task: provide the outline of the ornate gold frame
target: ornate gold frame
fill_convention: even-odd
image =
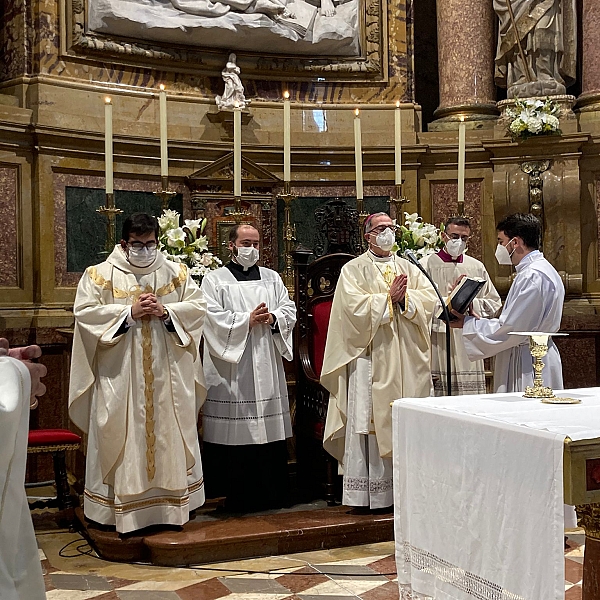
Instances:
[[[388,78],[387,2],[383,0],[360,0],[360,35],[361,57],[321,57],[298,55],[291,56],[236,52],[238,65],[246,78],[298,80],[321,80],[347,82],[385,82]],[[128,65],[140,65],[150,68],[170,69],[197,74],[201,73],[214,76],[220,73],[229,53],[224,50],[190,46],[176,46],[166,43],[143,42],[89,32],[87,26],[87,0],[63,0],[65,4],[66,28],[66,52],[76,56],[95,56],[104,61],[110,56],[113,63]]]

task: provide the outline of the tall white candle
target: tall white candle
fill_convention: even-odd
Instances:
[[[237,105],[234,109],[234,197],[238,198],[242,196],[241,173],[242,145],[241,124],[241,108]]]
[[[401,116],[400,101],[396,102],[395,117],[395,185],[402,185],[402,139]]]
[[[106,97],[105,100],[105,190],[108,195],[114,193],[113,174],[113,124],[112,117],[113,109],[112,102],[110,97]]]
[[[164,84],[160,84],[159,101],[160,136],[160,154],[161,176],[168,177],[168,144],[167,121],[167,98]]]
[[[356,194],[357,200],[363,199],[363,183],[362,160],[362,150],[361,127],[359,109],[355,110],[354,126],[355,152],[356,187]]]
[[[465,166],[466,144],[466,126],[463,115],[461,117],[461,121],[459,125],[459,137],[458,160],[458,202],[464,202],[465,180]]]
[[[284,152],[284,181],[287,182],[291,181],[291,110],[289,97],[290,97],[289,93],[287,90],[284,94],[284,124],[283,128],[284,138],[283,146]]]

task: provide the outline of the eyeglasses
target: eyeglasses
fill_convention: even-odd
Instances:
[[[382,225],[374,228],[367,232],[368,233],[372,234],[376,234],[376,235],[383,232],[384,231],[388,228],[394,231],[396,230],[396,226],[392,225],[394,224],[391,224],[387,225]]]
[[[450,239],[455,240],[459,240],[459,239],[465,242],[468,242],[470,238],[470,235],[462,235],[462,236],[456,233],[450,234],[445,233],[447,234],[445,235]]]
[[[151,251],[157,248],[157,241],[149,241],[145,243],[138,241],[134,241],[132,242],[128,242],[128,246],[137,251],[139,251],[145,248]]]

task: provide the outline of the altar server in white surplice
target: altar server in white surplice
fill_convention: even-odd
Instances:
[[[459,279],[464,276],[484,280],[484,285],[473,302],[473,311],[483,318],[494,317],[501,307],[501,299],[494,286],[483,263],[465,253],[471,232],[471,226],[468,219],[459,216],[449,218],[442,233],[444,248],[421,259],[421,263],[438,287],[443,296],[448,295]],[[452,395],[471,394],[481,394],[486,393],[485,377],[483,360],[471,361],[467,355],[461,329],[452,329],[451,334],[452,385]],[[435,395],[440,396],[448,395],[447,389],[446,348],[446,327],[444,322],[434,317],[432,324],[432,373]],[[435,310],[436,316],[441,308]]]
[[[46,389],[38,380],[47,371],[43,365],[6,356],[8,351],[12,357],[35,358],[42,354],[38,346],[8,350],[8,342],[0,338],[0,599],[5,600],[42,600],[46,598],[40,559],[24,485],[26,468],[30,405],[34,408],[37,403],[35,395],[42,395]]]
[[[494,392],[523,392],[525,387],[533,385],[533,370],[528,338],[508,334],[512,332],[535,332],[554,333],[560,329],[565,291],[560,276],[539,250],[541,235],[541,224],[535,216],[527,214],[512,214],[497,225],[498,239],[496,258],[500,264],[515,265],[516,275],[499,318],[491,319],[478,319],[473,316],[460,317],[452,326],[463,327],[463,337],[467,353],[471,360],[479,360],[494,356]],[[563,383],[561,359],[555,344],[550,340],[548,353],[544,360],[543,378],[544,384],[555,389],[562,389]]]
[[[292,436],[286,380],[282,359],[292,360],[292,333],[296,320],[296,309],[280,276],[273,270],[255,265],[259,257],[259,232],[249,224],[232,227],[228,241],[233,260],[223,267],[209,273],[203,278],[202,289],[207,300],[207,316],[204,337],[204,366],[207,388],[207,398],[203,411],[203,449],[208,497],[226,496],[226,509],[234,511],[249,511],[284,506],[288,501],[287,447],[285,439]]]
[[[392,439],[390,402],[403,397],[426,397],[431,391],[430,354],[430,332],[432,313],[437,297],[431,285],[420,271],[406,260],[390,252],[395,240],[393,221],[386,213],[376,213],[365,220],[365,236],[369,245],[368,251],[343,266],[336,288],[330,318],[321,378],[321,383],[330,393],[324,437],[324,448],[338,460],[343,471],[343,505],[375,508],[387,508],[393,504],[392,481]]]
[[[124,533],[152,525],[182,525],[189,520],[189,512],[204,503],[203,479],[197,430],[197,416],[205,391],[199,348],[206,305],[201,292],[185,265],[169,261],[157,249],[158,223],[154,217],[139,212],[124,221],[121,244],[116,246],[105,262],[87,269],[80,280],[74,305],[75,325],[70,383],[69,414],[75,424],[88,434],[84,507],[86,517],[102,524],[115,525],[118,531]]]

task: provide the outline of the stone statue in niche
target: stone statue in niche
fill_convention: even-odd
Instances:
[[[244,109],[248,103],[245,98],[243,85],[240,78],[240,70],[236,63],[236,55],[231,53],[225,67],[222,72],[222,76],[225,84],[224,92],[221,96],[217,95],[215,99],[219,110],[231,110],[237,107]]]
[[[493,0],[494,9],[499,18],[498,46],[495,62],[495,81],[501,87],[506,87],[508,98],[562,95],[566,93],[566,88],[574,82],[576,74],[575,70],[576,56],[576,0]]]
[[[284,55],[288,57],[302,56],[329,57],[361,57],[361,14],[359,0],[145,0],[87,0],[88,10],[87,29],[107,35],[116,35],[134,40],[188,45],[210,48]]]

